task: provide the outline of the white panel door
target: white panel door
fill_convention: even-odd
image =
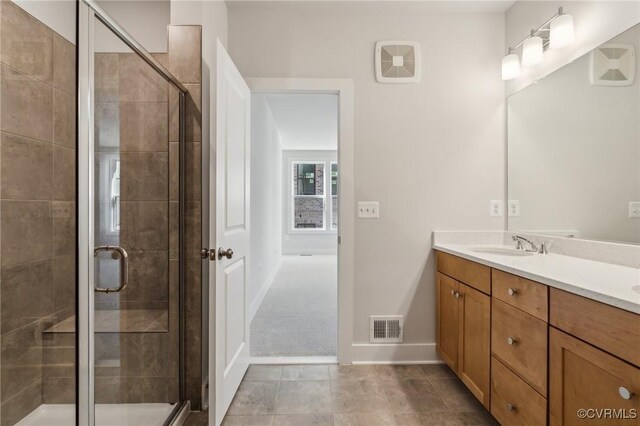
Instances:
[[[215,337],[211,336],[211,341],[215,341],[215,350],[209,352],[216,358],[209,363],[215,367],[215,411],[215,424],[220,425],[248,367],[249,355],[249,327],[248,314],[249,302],[247,298],[249,250],[250,160],[250,90],[220,42],[217,43],[217,137],[215,149],[211,149],[211,163],[216,165],[215,173],[210,174],[216,178],[210,187],[216,193],[211,195],[210,200],[216,200],[215,211],[216,219],[215,236],[210,247],[217,247],[215,274],[211,274],[211,285],[215,287],[215,303],[211,306],[215,320]]]

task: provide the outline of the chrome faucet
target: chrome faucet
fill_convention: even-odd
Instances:
[[[528,239],[521,236],[516,235],[512,235],[512,240],[516,242],[516,249],[519,250],[524,250],[530,252],[540,252],[540,249],[535,243]],[[529,249],[525,249],[524,244],[528,244],[529,245]]]

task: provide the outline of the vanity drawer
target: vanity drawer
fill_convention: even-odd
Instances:
[[[527,426],[546,425],[547,413],[547,400],[539,394],[531,387],[512,372],[498,360],[492,356],[491,389],[491,413],[498,420],[501,425],[525,425]]]
[[[640,315],[589,299],[553,288],[550,291],[550,323],[556,327],[622,359],[640,367]]]
[[[492,306],[492,325],[491,338],[492,354],[500,360],[543,396],[547,396],[547,368],[548,328],[547,323],[505,303],[493,297]]]
[[[491,294],[491,268],[447,253],[437,252],[437,270],[442,273],[489,295]]]
[[[548,286],[498,270],[492,269],[492,295],[496,298],[510,305],[520,309],[546,322],[548,321]]]

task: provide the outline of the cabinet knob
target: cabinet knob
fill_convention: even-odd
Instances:
[[[618,388],[618,390],[621,397],[626,400],[629,400],[635,395],[625,387],[623,386]]]
[[[508,411],[512,412],[516,411],[516,407],[512,404],[511,403],[507,403],[507,407]]]
[[[461,295],[462,296],[459,292],[455,292],[455,295],[454,296],[456,299],[460,299]]]
[[[516,289],[510,288],[509,288],[507,292],[509,296],[514,296],[519,292]]]
[[[453,290],[451,290],[451,296],[455,296],[456,292]]]
[[[508,337],[507,339],[507,343],[510,345],[514,345],[518,342],[515,338],[511,337]]]

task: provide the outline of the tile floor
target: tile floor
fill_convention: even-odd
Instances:
[[[498,425],[493,418],[446,366],[440,365],[405,366],[342,366],[330,365],[284,366],[252,365],[246,375],[224,421],[223,426],[310,425],[362,426],[467,425]],[[187,424],[192,426],[206,425],[206,420],[195,415]]]

